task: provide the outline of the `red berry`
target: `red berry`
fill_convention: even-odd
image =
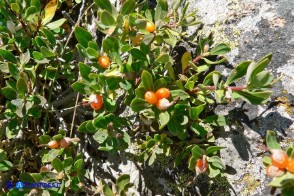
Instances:
[[[157,108],[160,110],[165,110],[171,106],[171,103],[165,98],[163,98],[159,100],[158,101],[156,104]]]
[[[195,169],[197,174],[205,173],[208,167],[208,163],[206,159],[207,158],[201,158],[203,159],[198,159],[196,163]]]
[[[161,88],[156,91],[156,95],[158,99],[167,98],[169,98],[170,94],[170,93],[169,89],[165,88]]]
[[[280,167],[277,167],[273,165],[269,165],[268,167],[267,165],[266,172],[268,176],[273,177],[280,176],[284,174],[284,170],[279,168]]]
[[[294,173],[294,158],[290,158],[288,161],[288,164],[286,168],[289,172]]]
[[[49,148],[54,149],[58,148],[59,147],[59,143],[57,141],[53,140],[54,141],[51,141],[47,144]]]
[[[100,95],[98,94],[94,95],[96,94],[92,94],[91,96],[90,94],[89,101],[90,105],[94,110],[98,110],[102,108],[103,104],[103,97]]]
[[[60,147],[65,148],[66,148],[70,145],[71,141],[70,138],[66,137],[65,137],[61,139],[59,145],[60,143]]]
[[[110,59],[106,56],[101,56],[100,58],[99,56],[98,62],[101,67],[105,68],[105,69],[109,67],[110,63]]]
[[[155,93],[151,91],[147,91],[144,96],[145,99],[148,103],[153,105],[156,104],[157,100],[157,97]]]
[[[288,163],[288,157],[285,151],[277,149],[273,149],[271,150],[272,154],[271,157],[272,165],[273,165],[280,168],[281,169],[283,169],[287,167]]]

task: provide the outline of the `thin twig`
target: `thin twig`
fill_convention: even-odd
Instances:
[[[233,91],[240,91],[247,88],[247,86],[230,86],[225,89],[231,89]],[[217,90],[215,86],[205,86],[204,89],[207,90]],[[202,90],[202,88],[197,87],[193,89],[189,92],[197,92]]]
[[[81,13],[75,25],[74,26],[74,27],[70,33],[66,42],[64,46],[64,50],[66,48],[69,43],[70,40],[73,34],[75,29],[79,24],[81,20],[81,19],[92,6],[96,4],[94,3],[92,3],[83,13],[82,15]],[[83,7],[83,5],[81,9],[82,11]]]

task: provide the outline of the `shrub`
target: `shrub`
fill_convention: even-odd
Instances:
[[[58,180],[62,182],[61,187],[48,190],[37,190],[54,194],[59,194],[67,192],[92,192],[83,185],[91,182],[86,176],[84,135],[99,143],[98,150],[113,153],[127,149],[132,144],[140,147],[140,154],[135,154],[140,162],[147,162],[150,166],[156,161],[156,157],[161,154],[165,156],[175,155],[174,164],[176,168],[183,162],[192,172],[205,173],[212,178],[223,174],[225,167],[218,155],[221,146],[215,146],[214,128],[228,124],[225,117],[214,113],[212,107],[218,104],[228,104],[238,99],[254,104],[264,104],[272,94],[269,89],[273,83],[273,75],[265,69],[272,57],[271,53],[258,61],[244,61],[237,65],[227,77],[215,69],[218,65],[227,63],[227,59],[224,55],[230,51],[229,45],[222,43],[214,43],[212,34],[206,37],[200,33],[193,39],[182,30],[187,27],[202,24],[195,18],[196,12],[187,13],[189,3],[180,8],[182,0],[173,0],[170,11],[166,0],[158,0],[156,8],[151,10],[146,2],[138,3],[134,0],[125,0],[119,10],[107,0],[97,0],[93,3],[73,4],[82,8],[78,16],[66,12],[78,12],[65,2],[52,0],[45,5],[43,1],[35,0],[6,0],[0,2],[0,44],[0,59],[1,91],[0,102],[2,110],[0,117],[3,131],[1,149],[0,170],[7,176],[6,182],[12,173],[21,180],[27,182],[51,181]],[[118,185],[119,189],[111,190],[103,180],[101,192],[125,192],[130,184]],[[185,43],[187,51],[177,51],[177,44]],[[34,190],[12,188],[10,192],[29,192]],[[129,106],[134,114],[132,120],[127,114],[123,115]],[[89,17],[96,19],[94,25],[87,24]],[[173,55],[174,51],[180,54],[180,59]],[[64,17],[60,11],[63,5],[65,10]],[[90,9],[95,16],[86,15]],[[130,179],[126,174],[121,178]],[[138,125],[137,132],[133,130]]]

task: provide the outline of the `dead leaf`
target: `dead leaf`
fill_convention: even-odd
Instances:
[[[50,0],[52,1],[48,2],[44,9],[45,11],[45,16],[42,21],[43,26],[44,25],[51,21],[53,18],[57,9],[58,3],[58,1],[56,0]]]

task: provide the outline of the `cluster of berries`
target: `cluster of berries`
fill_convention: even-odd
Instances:
[[[50,141],[47,145],[50,149],[56,149],[60,147],[62,148],[66,148],[72,143],[70,142],[79,141],[79,139],[77,138],[73,138],[65,137],[63,138],[59,141],[60,142],[54,140]]]
[[[168,98],[170,97],[170,93],[169,89],[165,88],[159,88],[155,93],[152,91],[147,91],[144,96],[145,100],[150,104],[152,105],[156,105],[159,110],[164,110],[171,106],[172,105],[169,101]]]
[[[271,158],[270,156],[272,164],[267,166],[266,171],[267,175],[273,177],[280,176],[284,174],[285,173],[285,169],[290,172],[293,173],[294,173],[294,157],[291,157],[289,158],[286,152],[282,150],[276,149],[271,149],[271,154],[272,152]]]

